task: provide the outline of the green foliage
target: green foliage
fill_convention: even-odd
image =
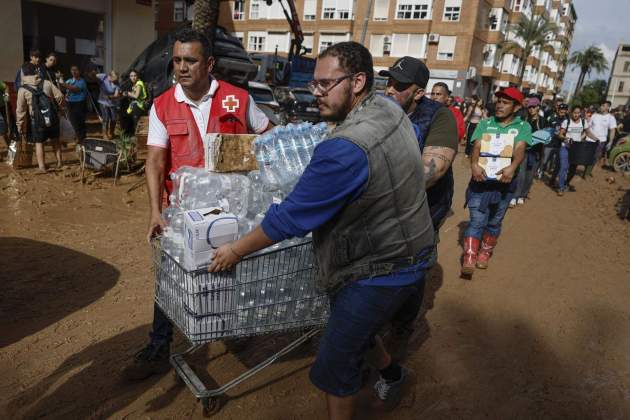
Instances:
[[[128,170],[130,169],[130,166],[133,161],[133,156],[135,151],[136,141],[135,137],[122,133],[120,135],[116,136],[114,140],[116,144],[118,152],[120,153],[120,161],[124,162]]]
[[[576,51],[570,56],[569,63],[572,64],[572,69],[579,68],[580,70],[580,76],[579,76],[575,91],[575,96],[577,96],[584,83],[586,75],[590,75],[594,69],[598,74],[604,72],[609,69],[607,60],[599,47],[593,45],[581,51]]]
[[[571,106],[578,105],[582,107],[587,107],[597,105],[599,105],[605,101],[606,97],[607,82],[604,80],[598,79],[585,84],[579,93],[572,98],[571,102]]]
[[[523,52],[519,55],[521,59],[521,68],[519,78],[522,86],[523,77],[527,59],[535,48],[543,49],[548,43],[547,38],[558,30],[557,26],[542,16],[536,16],[530,19],[522,14],[519,22],[510,26],[509,31],[518,39],[523,39],[524,46],[519,45],[516,41],[508,41],[503,44],[502,52],[505,54],[519,49]]]

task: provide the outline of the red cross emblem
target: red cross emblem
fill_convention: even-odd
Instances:
[[[222,105],[224,109],[228,112],[233,113],[239,108],[239,101],[234,95],[230,95],[228,96],[222,100]]]

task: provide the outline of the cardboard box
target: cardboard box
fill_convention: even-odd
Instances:
[[[485,171],[487,178],[491,180],[499,180],[501,175],[496,175],[497,172],[511,164],[511,158],[493,157],[480,157],[478,163]]]
[[[238,236],[238,218],[233,214],[223,212],[221,208],[206,208],[202,209],[186,211],[184,215],[185,231],[184,265],[187,270],[195,270],[207,266],[211,263],[214,250],[223,245],[232,242],[236,240]]]
[[[511,158],[513,154],[515,135],[513,134],[497,134],[483,133],[481,140],[481,151],[480,149],[481,156],[487,156],[507,158]]]
[[[221,134],[212,133],[204,135],[205,160],[205,169],[217,172],[241,172],[257,170],[258,166],[253,149],[253,142],[257,137],[257,135],[243,134]]]

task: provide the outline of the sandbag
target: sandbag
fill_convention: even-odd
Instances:
[[[593,165],[595,161],[595,155],[598,143],[596,142],[580,141],[582,142],[573,142],[569,149],[569,160],[570,164],[577,165]]]

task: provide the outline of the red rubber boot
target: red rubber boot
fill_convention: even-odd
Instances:
[[[477,260],[477,255],[480,244],[479,239],[472,237],[465,237],[464,240],[464,249],[463,262],[461,270],[461,274],[469,276],[472,275],[475,269],[475,265]]]
[[[489,260],[497,243],[498,237],[486,234],[484,234],[480,249],[477,258],[476,267],[480,269],[487,269]]]

